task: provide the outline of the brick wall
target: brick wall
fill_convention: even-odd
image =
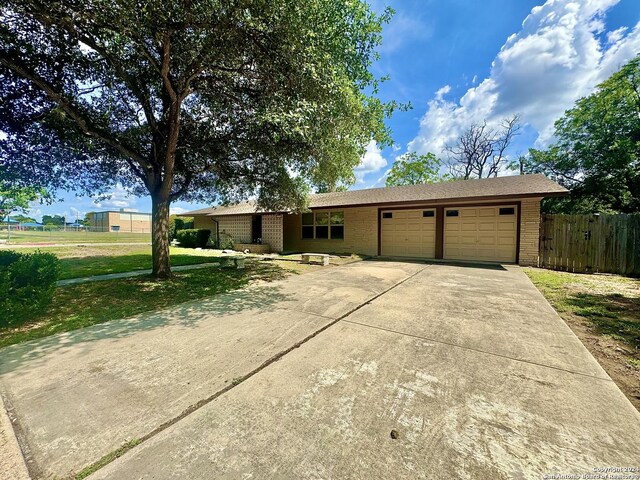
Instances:
[[[292,214],[284,216],[284,251],[305,251],[323,253],[356,253],[368,255],[377,255],[377,219],[378,211],[377,207],[360,207],[340,209],[334,209],[333,211],[344,211],[344,239],[305,239],[301,239],[301,215]],[[332,211],[327,209],[313,211]]]
[[[109,232],[142,233],[151,233],[151,216],[145,215],[135,212],[95,212],[90,214],[90,228],[95,231]],[[117,231],[113,228],[117,226]]]
[[[538,264],[539,242],[540,220],[540,206],[541,198],[535,198],[531,199],[522,199],[521,204],[521,223],[520,238],[519,261],[519,265],[532,265],[536,266]]]
[[[118,225],[120,232],[147,233],[151,233],[151,216],[143,215],[132,212],[109,212],[109,222],[111,226]]]

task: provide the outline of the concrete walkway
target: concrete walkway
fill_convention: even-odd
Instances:
[[[68,279],[64,280],[60,280],[56,282],[56,286],[62,286],[78,284],[99,281],[127,278],[139,276],[149,275],[153,272],[150,268],[145,270],[99,275],[94,276]],[[219,262],[209,262],[207,263],[179,266],[172,266],[171,269],[174,272],[185,271],[210,267],[219,266]]]
[[[13,428],[6,409],[0,396],[0,478],[10,480],[28,480],[29,476],[20,447],[15,436]]]
[[[143,442],[95,473],[91,478],[425,478],[536,479],[547,473],[582,474],[604,466],[636,466],[640,453],[640,415],[518,267],[431,265],[375,261],[319,271],[153,314],[60,335],[0,350],[0,392],[16,416],[16,430],[32,475],[38,477],[69,476],[130,440],[143,438]]]

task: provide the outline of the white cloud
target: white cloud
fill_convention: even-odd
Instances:
[[[451,86],[449,85],[445,85],[438,90],[436,91],[435,96],[436,100],[441,101],[443,100],[443,97],[451,91]]]
[[[371,140],[367,146],[365,153],[358,167],[355,168],[354,172],[358,183],[363,183],[364,176],[370,173],[379,171],[387,165],[387,160],[383,157],[380,149],[375,140]]]
[[[39,207],[31,206],[27,212],[27,216],[36,219],[37,221],[41,221],[43,213],[42,211]]]
[[[177,215],[182,214],[190,210],[177,206],[170,206],[170,214],[173,215]]]
[[[604,14],[620,0],[586,0],[579,2],[567,0],[548,0],[544,5],[535,7],[524,21],[521,30],[508,38],[493,62],[490,75],[473,88],[468,89],[458,102],[444,99],[444,95],[450,91],[446,86],[437,91],[420,123],[420,132],[407,148],[422,153],[430,151],[441,155],[444,146],[454,141],[460,132],[473,123],[487,121],[493,124],[512,114],[520,114],[523,123],[530,125],[538,134],[537,145],[543,146],[552,140],[554,122],[581,97],[589,94],[601,82],[640,52],[640,23],[632,29],[621,28],[608,32],[604,31]]]
[[[130,208],[135,205],[136,199],[132,197],[131,192],[124,188],[121,184],[117,184],[111,191],[106,194],[104,199],[94,200],[95,206],[99,208]]]

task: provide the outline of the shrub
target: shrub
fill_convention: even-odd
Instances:
[[[177,238],[177,232],[186,229],[193,229],[193,219],[186,217],[182,218],[175,215],[171,215],[169,221],[169,241],[172,241]]]
[[[54,254],[37,252],[29,254],[24,254],[13,251],[0,251],[0,328],[18,325],[32,318],[38,313],[47,308],[51,301],[60,270],[59,262]]]
[[[217,247],[224,250],[233,250],[234,248],[234,241],[230,234],[224,233],[222,233],[220,236]]]
[[[210,236],[212,231],[205,229],[188,229],[184,230],[176,231],[176,237],[179,242],[181,247],[190,248],[194,248],[198,247],[202,248],[206,247]]]

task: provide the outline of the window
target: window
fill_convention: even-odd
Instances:
[[[393,216],[392,212],[383,212],[382,217],[385,218],[392,218]]]
[[[515,208],[513,207],[507,207],[503,208],[500,208],[499,211],[499,215],[514,215],[515,213]]]
[[[433,210],[429,210],[427,211],[423,211],[423,217],[433,217],[435,216],[435,212]]]
[[[457,210],[447,210],[446,212],[446,216],[449,217],[455,217],[459,216],[459,211]]]
[[[330,239],[344,239],[344,212],[331,212],[330,217]]]
[[[316,224],[315,238],[320,239],[329,239],[329,222],[330,218],[329,216],[329,212],[319,212],[315,214],[315,226]]]
[[[302,239],[314,239],[314,213],[304,213],[302,216]]]
[[[344,213],[340,211],[331,211],[333,212],[323,211],[325,212],[307,213],[302,214],[302,239],[344,239]]]

